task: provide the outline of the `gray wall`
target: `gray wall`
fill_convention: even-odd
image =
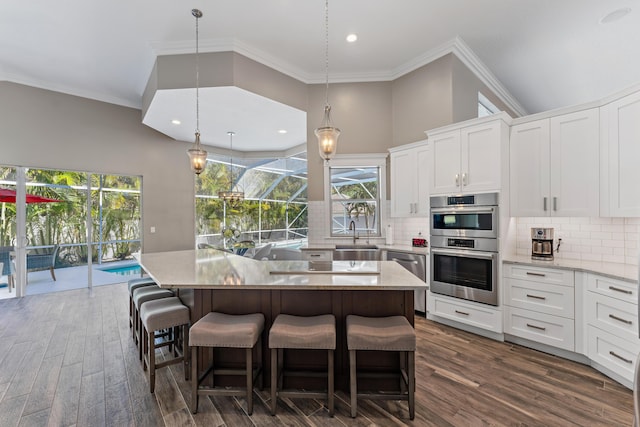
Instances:
[[[392,108],[393,140],[389,147],[397,146],[426,139],[425,131],[442,126],[453,123],[452,86],[452,53],[441,58],[393,81]]]
[[[337,154],[374,153],[386,153],[392,139],[391,118],[391,82],[372,82],[370,83],[347,83],[331,84],[329,88],[329,102],[332,108],[331,113],[333,124],[342,131],[338,141]],[[309,85],[309,108],[307,112],[307,137],[308,179],[308,200],[324,200],[323,190],[324,176],[323,162],[319,154],[317,140],[314,131],[322,123],[325,101],[325,85]]]
[[[452,123],[456,123],[478,117],[478,92],[480,92],[496,106],[500,111],[504,111],[514,118],[519,116],[509,108],[483,83],[478,78],[461,60],[454,55],[450,55],[452,58],[452,93],[453,111]]]
[[[194,248],[194,176],[190,170],[186,151],[190,145],[174,141],[142,124],[139,110],[6,82],[0,82],[0,165],[133,175],[141,175],[143,179],[143,200],[142,213],[144,221],[143,250],[149,252]],[[150,226],[156,226],[156,234],[149,234]]]

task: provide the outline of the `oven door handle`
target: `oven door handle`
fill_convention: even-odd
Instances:
[[[466,207],[462,208],[455,209],[451,208],[431,208],[431,214],[444,214],[477,213],[487,213],[491,214],[495,213],[495,208],[491,207]]]
[[[464,256],[469,258],[488,259],[493,259],[497,257],[497,253],[476,251],[469,251],[450,249],[438,249],[432,248],[431,253],[435,255],[436,254],[460,256]]]

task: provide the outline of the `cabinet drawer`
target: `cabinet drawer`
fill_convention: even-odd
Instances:
[[[628,340],[633,340],[638,338],[638,324],[637,305],[627,302],[608,297],[592,292],[587,292],[587,321],[589,324]]]
[[[507,277],[557,285],[568,286],[574,286],[574,274],[573,270],[553,269],[529,266],[509,264],[505,264],[504,272],[504,276]]]
[[[575,346],[574,331],[574,320],[562,317],[539,313],[512,307],[505,307],[505,333],[506,333],[566,350],[573,351]]]
[[[302,259],[309,261],[332,261],[333,251],[329,250],[302,250]]]
[[[588,326],[588,357],[592,360],[622,376],[624,378],[633,383],[634,372],[637,356],[640,351],[640,343],[637,338],[633,341],[626,340],[592,326]]]
[[[588,290],[597,293],[631,303],[637,304],[638,300],[638,285],[634,283],[608,278],[592,274],[587,274],[587,286]]]
[[[534,311],[569,318],[574,318],[574,289],[570,287],[510,278],[506,278],[504,282],[505,284],[505,304],[510,306]]]
[[[446,299],[430,293],[428,299],[431,314],[483,329],[495,332],[502,333],[502,312],[494,309],[486,308],[466,303],[453,299]]]

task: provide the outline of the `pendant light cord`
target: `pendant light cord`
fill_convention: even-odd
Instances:
[[[192,12],[196,18],[196,133],[199,133],[199,19],[201,15],[201,12],[194,9]]]
[[[229,169],[230,173],[230,191],[233,191],[233,162],[233,135],[236,133],[232,131],[228,131],[230,132],[227,132],[230,137],[230,165]]]
[[[325,106],[329,106],[329,99],[328,95],[329,91],[329,4],[328,0],[325,0],[325,59],[326,89],[326,93]]]

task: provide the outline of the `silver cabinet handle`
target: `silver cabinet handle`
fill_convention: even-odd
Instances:
[[[542,296],[533,295],[529,294],[526,294],[527,297],[540,300],[546,300],[546,297]]]
[[[627,359],[617,354],[613,351],[609,351],[609,353],[610,355],[615,357],[619,359],[628,364],[632,364],[632,360]]]
[[[609,318],[613,319],[626,324],[631,325],[632,325],[633,322],[629,320],[623,319],[615,315],[611,314],[609,314]]]
[[[456,186],[460,186],[459,174],[456,174],[455,177],[455,184]]]
[[[465,186],[467,185],[467,173],[463,173],[462,176],[462,185]]]
[[[418,261],[414,260],[401,259],[397,258],[392,258],[391,261],[393,261],[401,263],[408,263],[417,265],[418,263]]]
[[[619,288],[613,286],[609,286],[609,290],[626,294],[632,294],[632,291]]]
[[[553,210],[556,211],[557,211],[557,197],[553,197]]]
[[[469,313],[460,311],[459,310],[455,310],[455,313],[467,316],[469,316]]]
[[[546,274],[540,273],[530,272],[526,272],[526,275],[528,275],[542,277],[546,277]]]
[[[542,327],[534,325],[527,323],[526,326],[531,328],[543,331],[547,330],[546,329],[545,327]]]
[[[413,203],[410,203],[410,213],[413,213]]]
[[[320,257],[323,255],[319,254],[311,254],[308,256],[313,257]]]
[[[543,209],[546,213],[547,209],[547,197],[543,197]]]

